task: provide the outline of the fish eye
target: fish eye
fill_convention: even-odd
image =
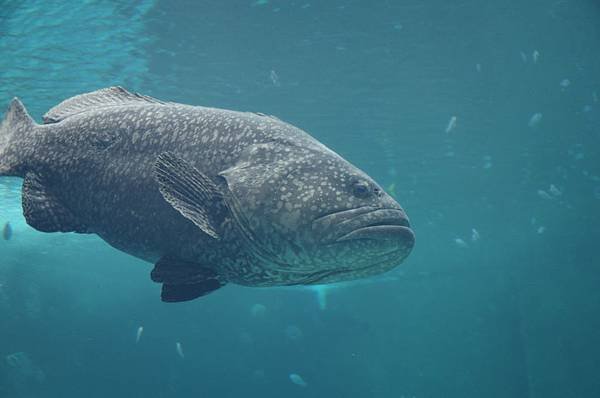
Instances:
[[[352,189],[353,195],[359,198],[365,198],[369,196],[370,192],[370,188],[368,184],[366,182],[362,181],[357,181],[353,183]]]

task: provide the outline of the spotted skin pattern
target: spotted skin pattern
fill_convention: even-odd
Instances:
[[[251,286],[264,286],[326,283],[365,277],[387,271],[402,262],[413,248],[414,237],[403,209],[367,175],[303,131],[272,116],[165,102],[112,87],[68,99],[47,113],[42,125],[34,123],[19,100],[13,100],[0,130],[0,174],[24,177],[23,208],[28,223],[39,230],[96,234],[115,248],[154,263],[167,256],[214,271],[222,281]],[[213,184],[218,195],[206,196],[205,203],[193,203],[208,214],[214,234],[208,234],[183,215],[160,192],[156,177],[157,158],[166,153],[172,154]]]

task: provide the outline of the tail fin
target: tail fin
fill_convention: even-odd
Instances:
[[[24,106],[18,98],[14,98],[11,102],[4,119],[0,125],[0,176],[20,176],[18,170],[22,163],[19,147],[19,141],[32,130],[35,125],[34,121],[27,112]]]

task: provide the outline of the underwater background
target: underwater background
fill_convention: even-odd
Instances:
[[[168,304],[160,302],[160,285],[150,282],[151,265],[111,248],[97,237],[72,234],[43,234],[27,226],[21,214],[19,178],[0,178],[0,226],[11,223],[0,242],[0,397],[395,397],[600,397],[600,100],[600,3],[594,0],[517,0],[293,1],[264,0],[206,1],[116,1],[0,0],[0,107],[18,95],[36,121],[52,106],[71,96],[115,84],[169,101],[272,114],[305,130],[373,177],[405,207],[417,237],[415,250],[402,265],[379,277],[325,287],[247,288],[232,285],[190,303]]]

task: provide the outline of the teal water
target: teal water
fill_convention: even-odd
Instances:
[[[113,249],[96,237],[71,234],[44,234],[27,227],[20,210],[20,179],[0,178],[0,224],[11,222],[12,239],[0,241],[0,397],[395,397],[600,397],[600,265],[597,246],[600,235],[600,5],[595,0],[529,1],[279,1],[274,0],[213,2],[177,1],[2,1],[0,10],[0,102],[3,108],[17,95],[39,122],[44,111],[71,95],[117,84],[164,100],[273,114],[304,129],[378,180],[406,209],[417,236],[416,248],[405,263],[381,277],[322,288],[244,288],[231,285],[199,300],[175,305],[160,303],[160,286],[149,281],[150,265]],[[295,384],[289,374],[299,374],[306,386]],[[138,327],[144,328],[136,344]]]

